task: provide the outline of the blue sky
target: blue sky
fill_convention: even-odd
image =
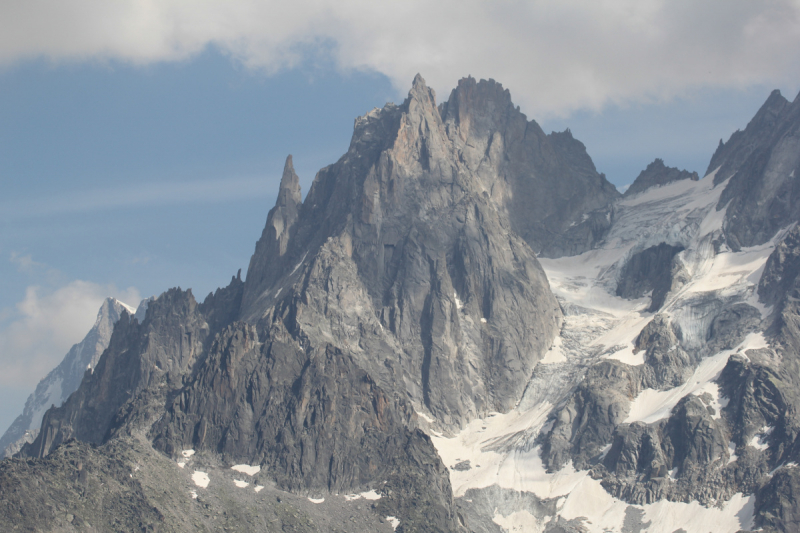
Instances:
[[[268,2],[204,3],[84,0],[68,4],[44,0],[0,6],[0,277],[0,432],[5,429],[37,382],[89,328],[104,296],[117,296],[130,304],[173,286],[192,287],[199,300],[246,266],[276,193],[285,157],[291,153],[305,193],[317,170],[333,162],[347,150],[354,118],[385,102],[402,100],[416,72],[420,72],[443,100],[462,76],[492,77],[510,89],[513,100],[547,131],[569,129],[585,144],[598,169],[619,187],[628,183],[657,156],[668,164],[703,173],[719,140],[744,127],[772,89],[779,88],[791,100],[800,88],[800,55],[785,52],[800,49],[800,1],[676,3],[612,0],[605,2],[459,2],[384,4],[365,2],[298,2],[292,8]]]

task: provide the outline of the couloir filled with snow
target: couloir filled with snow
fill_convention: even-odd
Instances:
[[[726,208],[716,209],[725,182],[713,187],[715,172],[698,181],[682,180],[621,199],[616,205],[615,221],[601,247],[578,256],[541,260],[552,289],[565,310],[565,320],[561,335],[538,365],[519,405],[513,411],[472,421],[466,428],[452,438],[432,432],[435,446],[448,467],[455,497],[464,497],[468,490],[493,486],[532,493],[541,499],[557,498],[557,516],[538,517],[523,509],[504,516],[496,510],[492,520],[508,532],[539,532],[559,516],[568,520],[585,517],[583,524],[591,532],[622,531],[627,509],[631,506],[639,511],[646,531],[671,533],[682,528],[688,533],[731,532],[752,527],[754,496],[738,494],[714,507],[704,507],[697,502],[685,503],[662,501],[647,505],[632,505],[614,498],[584,471],[577,471],[570,465],[555,473],[547,473],[534,440],[544,429],[551,410],[565,399],[583,375],[579,370],[600,358],[613,358],[631,365],[644,364],[643,353],[634,353],[634,340],[655,314],[647,311],[651,299],[626,300],[615,295],[620,272],[629,258],[644,249],[663,243],[684,248],[677,257],[688,274],[688,282],[669,294],[660,311],[681,327],[686,345],[701,346],[714,307],[741,300],[759,309],[764,317],[770,312],[758,302],[755,291],[767,258],[783,233],[764,245],[734,252],[722,246],[715,252],[713,241],[720,236]],[[639,421],[652,422],[668,416],[679,400],[688,394],[710,393],[717,412],[728,403],[714,381],[733,353],[767,346],[763,334],[753,333],[734,349],[706,355],[686,384],[671,390],[643,390],[632,402],[627,422]],[[469,469],[452,467],[469,460]]]

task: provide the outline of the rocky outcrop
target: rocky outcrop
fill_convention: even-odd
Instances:
[[[794,226],[776,246],[775,250],[771,254],[768,259],[758,285],[758,294],[761,301],[767,305],[772,306],[779,304],[790,295],[790,289],[800,273],[800,226]]]
[[[583,144],[574,138],[569,130],[546,135],[535,121],[529,121],[511,101],[509,92],[496,82],[466,78],[461,80],[446,102],[440,106],[441,117],[448,136],[453,142],[457,156],[476,175],[487,194],[507,212],[513,229],[540,255],[554,257],[583,252],[591,248],[603,232],[597,231],[572,236],[567,243],[561,243],[561,236],[576,225],[584,221],[584,216],[593,211],[606,208],[620,196],[615,187],[597,172]]]
[[[628,414],[631,400],[639,392],[640,380],[638,369],[614,360],[605,360],[589,368],[585,377],[563,407],[555,411],[552,428],[546,436],[542,451],[542,459],[549,472],[560,470],[570,459],[578,470],[588,468],[601,457],[604,446],[611,442],[615,429],[624,421]]]
[[[644,191],[652,187],[661,186],[677,181],[688,179],[694,181],[700,180],[697,172],[690,172],[686,170],[681,170],[675,167],[667,167],[662,159],[656,158],[653,162],[648,165],[645,170],[641,171],[635,180],[625,191],[624,196],[628,197]]]
[[[35,441],[22,449],[24,454],[43,458],[62,443],[73,438],[89,443],[100,444],[106,441],[114,427],[118,411],[145,390],[172,387],[181,382],[185,373],[189,371],[196,358],[203,353],[203,344],[210,331],[190,291],[174,289],[165,293],[149,305],[146,317],[142,324],[124,312],[114,329],[109,345],[93,371],[87,371],[80,386],[61,407],[49,409],[44,416],[40,432]]]
[[[0,439],[0,448],[7,457],[13,455],[26,443],[32,442],[38,433],[45,411],[52,406],[60,406],[79,386],[86,370],[94,368],[104,350],[108,346],[114,325],[120,318],[123,311],[130,313],[131,309],[114,298],[107,298],[100,308],[94,325],[81,342],[72,347],[59,365],[40,381],[35,390],[28,398],[23,411],[6,431]]]
[[[756,515],[755,526],[757,531],[787,533],[797,531],[800,526],[800,470],[795,466],[779,469],[764,487],[758,491],[755,508]]]
[[[673,284],[673,260],[684,248],[661,243],[635,254],[627,261],[620,274],[616,294],[621,297],[631,299],[640,298],[651,293],[651,304],[648,311],[654,312],[661,308]]]
[[[669,389],[682,384],[690,377],[698,361],[695,355],[689,353],[682,347],[674,326],[665,315],[656,315],[639,334],[634,342],[634,353],[644,350],[644,365],[642,369],[642,388]]]
[[[728,181],[718,203],[717,210],[726,209],[724,228],[727,243],[734,250],[763,243],[772,238],[779,230],[800,219],[800,189],[794,183],[800,175],[800,95],[790,104],[778,91],[774,91],[744,130],[735,132],[726,144],[721,142],[710,163],[708,172],[716,170],[715,183]]]

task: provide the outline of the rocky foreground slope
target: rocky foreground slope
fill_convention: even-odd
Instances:
[[[278,196],[246,273],[198,303],[190,292],[172,288],[150,304],[144,317],[121,316],[105,352],[74,394],[44,415],[39,435],[17,457],[0,463],[0,523],[23,530],[211,531],[220,529],[282,531],[730,531],[760,527],[790,532],[798,526],[796,503],[798,317],[794,297],[800,254],[794,203],[786,200],[800,157],[795,145],[800,99],[790,104],[774,93],[748,127],[718,149],[707,177],[667,168],[657,159],[623,198],[594,167],[583,145],[566,132],[547,135],[512,104],[508,91],[495,82],[464,79],[441,105],[418,75],[405,102],[375,110],[357,119],[348,153],[318,173],[304,201],[289,157]],[[786,206],[776,217],[764,204]]]

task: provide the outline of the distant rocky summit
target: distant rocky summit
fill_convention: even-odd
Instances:
[[[673,167],[666,167],[662,159],[657,158],[652,162],[637,177],[635,181],[625,190],[624,196],[630,196],[641,192],[649,188],[656,186],[660,186],[677,181],[687,179],[698,181],[699,179],[697,172],[691,172]]]
[[[134,315],[121,311],[106,346],[64,402],[55,402],[15,456],[0,462],[0,529],[28,531],[299,531],[495,532],[794,531],[800,528],[795,492],[800,474],[798,263],[798,219],[791,184],[800,154],[794,144],[800,98],[790,104],[774,93],[747,128],[719,147],[706,177],[667,167],[657,158],[623,196],[597,171],[584,146],[568,131],[546,134],[513,105],[509,91],[494,81],[463,79],[443,103],[418,75],[402,105],[389,104],[356,119],[349,150],[336,162],[320,170],[304,200],[291,155],[286,160],[275,206],[270,210],[246,272],[199,302],[190,290],[170,289]]]

